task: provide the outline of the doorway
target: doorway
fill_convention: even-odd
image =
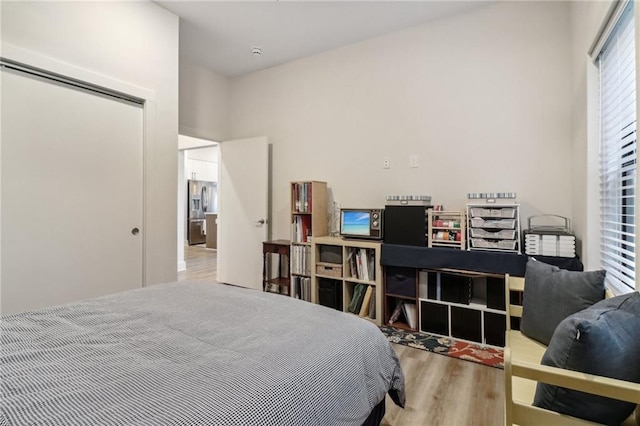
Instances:
[[[263,266],[260,254],[262,245],[269,235],[269,222],[268,218],[269,204],[270,166],[270,144],[266,137],[230,140],[223,141],[219,143],[182,137],[189,142],[199,144],[196,148],[192,145],[179,151],[178,213],[178,271],[184,270],[187,266],[184,260],[185,237],[189,232],[185,229],[187,216],[187,203],[181,201],[187,199],[187,184],[190,172],[187,165],[187,150],[201,149],[205,146],[217,145],[219,149],[219,161],[218,176],[220,204],[218,208],[219,215],[216,221],[218,225],[216,254],[217,264],[217,278],[220,282],[254,288],[261,288],[262,272]],[[195,205],[199,204],[196,197]]]
[[[214,141],[187,136],[179,134],[178,178],[178,271],[182,276],[187,268],[199,268],[196,263],[189,261],[195,250],[200,251],[199,259],[207,258],[215,264],[217,257],[217,222],[218,200],[217,190],[218,176],[218,143]]]

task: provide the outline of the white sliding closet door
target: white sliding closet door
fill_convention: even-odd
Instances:
[[[8,314],[112,293],[142,286],[143,152],[143,109],[141,105],[42,78],[4,69],[2,73],[1,128],[1,211],[1,313]]]

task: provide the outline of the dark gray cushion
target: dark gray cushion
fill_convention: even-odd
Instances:
[[[555,329],[560,322],[568,316],[588,307],[604,298],[604,282],[605,270],[581,272],[565,270],[530,258],[527,263],[525,275],[525,283],[523,299],[523,311],[520,328],[523,334],[544,344],[548,345]]]
[[[543,357],[541,364],[639,383],[640,383],[640,293],[634,292],[601,301],[587,309],[570,316],[559,324]],[[603,424],[619,424],[633,413],[635,404],[602,397],[551,385],[538,383],[534,400],[536,406]]]

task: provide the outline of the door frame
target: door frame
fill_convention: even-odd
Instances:
[[[186,270],[186,265],[184,253],[184,246],[187,239],[186,234],[187,221],[186,206],[185,200],[187,195],[185,191],[188,179],[186,173],[186,159],[185,152],[189,150],[219,146],[218,141],[192,136],[180,130],[178,137],[178,182],[177,205],[178,212],[177,225],[178,229],[177,234],[177,271],[181,272]],[[219,166],[217,179],[219,181]]]

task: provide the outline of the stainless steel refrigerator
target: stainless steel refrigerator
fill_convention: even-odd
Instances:
[[[217,213],[217,183],[208,181],[188,180],[188,185],[187,192],[188,196],[187,215],[187,239],[189,245],[206,243],[206,227],[205,214],[208,212]]]

